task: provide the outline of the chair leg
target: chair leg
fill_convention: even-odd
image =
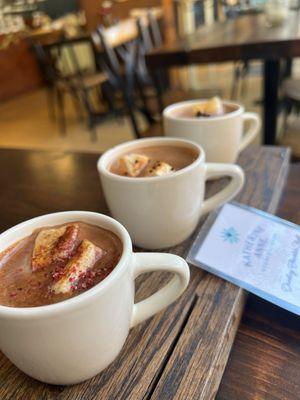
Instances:
[[[63,136],[65,136],[66,132],[65,114],[64,105],[64,94],[62,91],[58,90],[57,91],[57,101],[59,113],[59,121],[60,131]]]
[[[158,71],[155,71],[153,75],[153,78],[156,89],[157,98],[159,109],[160,114],[162,114],[165,107],[164,108],[163,95],[163,86],[162,82],[161,77]]]
[[[108,90],[104,83],[101,87],[102,95],[104,100],[107,104],[108,108],[110,112],[114,112],[114,102],[112,97],[111,94],[110,90]]]
[[[90,133],[91,141],[92,142],[94,143],[98,141],[97,132],[96,128],[97,127],[93,126],[89,129]]]
[[[95,127],[95,122],[92,116],[90,116],[88,126],[90,134],[91,142],[95,143],[98,140],[96,126]]]
[[[247,62],[245,62],[242,67],[241,74],[241,93],[242,97],[246,96],[248,89],[248,81],[249,67],[249,63]]]
[[[293,103],[290,98],[284,98],[283,101],[283,125],[284,133],[287,129],[288,125],[288,119],[293,110]]]
[[[82,91],[78,93],[78,102],[82,101],[82,103],[85,108],[86,114],[87,112],[88,124],[88,128],[90,133],[91,141],[96,143],[97,139],[97,132],[95,128],[95,123],[96,125],[93,108],[89,98],[89,94],[87,90],[82,90]]]
[[[234,66],[234,70],[232,80],[231,92],[230,96],[231,100],[234,100],[236,97],[237,84],[236,81],[236,66]]]
[[[105,102],[106,102],[108,106],[109,112],[113,113],[116,119],[119,120],[119,114],[115,105],[115,96],[111,93],[113,93],[113,88],[108,86],[104,84],[101,86],[102,94],[103,98]]]
[[[242,76],[241,79],[241,93],[242,99],[245,95],[246,96],[248,89],[248,85],[247,76]]]
[[[233,79],[231,90],[231,94],[230,96],[232,100],[234,100],[236,99],[238,95],[238,91],[240,78],[240,68],[239,64],[234,64]]]
[[[136,119],[134,114],[133,107],[133,102],[132,100],[126,91],[125,90],[124,96],[124,100],[127,108],[134,134],[136,138],[141,138],[141,137]]]
[[[146,96],[145,94],[141,83],[137,81],[137,86],[142,102],[142,106],[141,111],[149,124],[152,124],[156,122],[148,108]]]
[[[84,117],[82,113],[82,106],[80,97],[78,93],[75,90],[70,93],[71,95],[72,100],[75,112],[76,113],[78,122],[80,122],[80,123],[84,121]]]
[[[47,100],[48,116],[50,120],[56,120],[55,100],[55,90],[52,88],[48,87],[46,97],[47,95]]]

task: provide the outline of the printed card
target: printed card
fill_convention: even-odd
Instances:
[[[223,206],[218,213],[210,216],[202,228],[188,255],[188,262],[219,276],[265,299],[290,311],[300,315],[300,227],[282,219],[256,209],[235,203],[230,203]]]

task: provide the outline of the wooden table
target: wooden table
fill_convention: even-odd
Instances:
[[[67,388],[45,385],[31,379],[19,371],[0,353],[0,399],[10,400],[53,399],[135,399],[210,399],[215,397],[222,377],[243,310],[245,295],[244,291],[201,270],[192,267],[189,287],[179,300],[164,311],[132,330],[121,353],[114,363],[96,377],[82,384]],[[0,229],[3,230],[26,219],[42,214],[63,210],[82,209],[107,213],[107,209],[99,183],[96,168],[97,155],[13,150],[0,150]],[[247,179],[245,187],[238,197],[238,201],[272,212],[276,210],[288,170],[289,153],[286,149],[249,147],[241,156],[239,161],[245,170]],[[142,275],[137,284],[137,299],[142,298],[167,279],[166,274]],[[185,243],[169,250],[184,256],[191,242],[190,238]],[[209,193],[215,191],[220,182],[213,182],[209,188]]]
[[[255,296],[249,296],[240,326],[226,368],[216,400],[251,400],[256,399],[273,400],[278,399],[299,400],[300,386],[300,326],[299,317],[267,302]],[[300,225],[300,211],[299,207],[300,191],[300,163],[291,165],[287,183],[277,214],[281,217]]]
[[[300,33],[299,12],[290,12],[290,16],[282,27],[272,28],[267,28],[264,15],[241,16],[235,19],[216,23],[198,28],[195,33],[188,35],[181,39],[177,38],[169,39],[167,43],[159,49],[153,51],[147,55],[147,62],[150,67],[165,67],[177,65],[183,65],[257,59],[264,60],[264,144],[275,144],[277,128],[278,98],[278,89],[280,73],[280,60],[284,58],[300,57]]]

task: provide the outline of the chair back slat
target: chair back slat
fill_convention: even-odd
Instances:
[[[149,28],[149,20],[141,17],[140,17],[138,18],[137,19],[137,25],[139,32],[140,37],[145,51],[146,53],[150,51],[154,48],[154,45]]]
[[[119,45],[118,47],[112,45],[112,41],[107,41],[107,37],[111,38],[106,35],[108,29],[102,27],[98,27],[96,32],[94,32],[93,37],[94,41],[98,35],[97,41],[100,46],[101,50],[98,54],[98,64],[101,70],[105,72],[108,77],[110,82],[115,88],[126,87],[130,88],[129,90],[133,89],[134,72],[138,51],[138,42],[136,39],[132,40],[132,36],[126,36],[131,40],[128,42],[118,41]]]
[[[163,44],[163,40],[160,27],[159,24],[158,18],[157,17],[153,11],[149,10],[148,17],[151,31],[152,35],[154,48],[158,48],[162,46]]]
[[[102,50],[99,61],[101,67],[109,76],[111,81],[119,80],[119,76],[121,75],[121,66],[114,48],[109,45],[106,40],[105,29],[102,27],[98,27],[97,30],[98,37],[100,46]]]
[[[163,13],[162,8],[158,7],[153,7],[151,8],[138,8],[132,9],[130,15],[137,20],[137,24],[140,35],[145,49],[148,51],[152,50],[154,48],[158,48],[162,46],[163,42],[159,21],[163,17]]]
[[[111,48],[115,48],[125,44],[136,39],[139,34],[138,29],[136,25],[135,19],[130,18],[122,21],[115,25],[106,29],[102,28],[102,34],[105,39],[106,44]],[[91,36],[98,51],[102,51],[102,45],[101,40],[97,39],[95,33]]]

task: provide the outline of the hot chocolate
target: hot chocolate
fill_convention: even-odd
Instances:
[[[202,101],[197,104],[190,105],[186,104],[179,108],[173,111],[173,115],[179,118],[209,118],[213,117],[220,116],[230,113],[238,109],[232,105],[222,103],[222,100],[217,97],[212,98],[206,101]]]
[[[153,145],[153,146],[138,147],[123,154],[113,161],[109,167],[110,172],[118,175],[138,178],[147,177],[161,176],[174,173],[174,172],[184,168],[194,162],[197,158],[199,154],[196,150],[188,147],[171,145],[163,145],[157,146]]]
[[[122,254],[122,242],[114,233],[94,225],[78,222],[65,225],[41,228],[35,231],[29,236],[11,246],[0,254],[0,304],[12,307],[34,307],[47,305],[63,301],[75,296],[91,288],[107,277],[117,264]]]

